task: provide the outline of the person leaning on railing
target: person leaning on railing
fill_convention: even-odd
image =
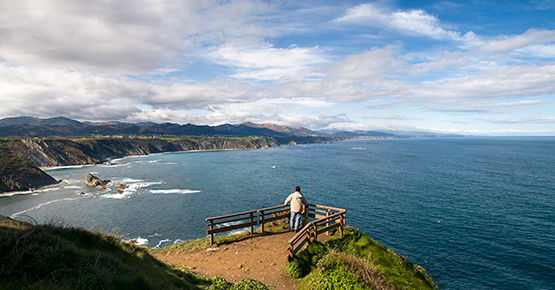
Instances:
[[[303,195],[302,195],[300,186],[296,186],[295,191],[288,196],[283,205],[290,203],[291,213],[289,226],[289,230],[297,232],[302,228],[304,221],[303,215],[305,210],[307,207],[307,202]]]

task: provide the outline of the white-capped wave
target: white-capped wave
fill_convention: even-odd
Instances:
[[[65,186],[64,189],[80,189],[84,187],[79,186],[75,186],[71,185],[73,186]]]
[[[140,179],[128,178],[124,178],[118,181],[125,184],[126,183],[136,183],[144,181],[145,180]]]
[[[180,243],[184,241],[180,239],[176,239],[173,243],[174,245]]]
[[[104,164],[96,165],[99,167],[125,167],[129,165],[129,163],[108,163]]]
[[[157,163],[160,161],[158,160],[142,160],[140,161],[135,161],[135,163],[140,163],[138,164],[145,163]]]
[[[351,150],[366,150],[366,148],[364,147],[352,147]]]
[[[172,240],[166,239],[162,239],[164,240],[160,240],[158,243],[154,248],[158,248],[164,243],[170,242]]]
[[[63,201],[68,201],[75,200],[78,198],[62,198],[64,199],[59,199],[53,200],[46,202],[42,203],[38,205],[22,211],[10,215],[10,218],[13,218],[19,215],[23,214],[32,210],[35,210],[47,205],[58,202]]]
[[[151,193],[171,194],[186,194],[202,192],[200,190],[182,189],[163,189],[161,190],[150,190]]]
[[[128,240],[129,242],[139,245],[144,245],[148,244],[148,239],[142,238],[140,236],[134,239]]]
[[[93,166],[95,165],[70,165],[66,166],[58,166],[42,167],[39,169],[47,171],[63,169],[81,168],[86,167]]]
[[[137,192],[138,189],[145,188],[152,185],[157,185],[162,184],[162,180],[158,182],[141,182],[129,184],[128,183],[127,188],[124,189],[122,193],[112,192],[114,191],[109,191],[106,193],[100,196],[106,198],[117,199],[130,198],[133,194]]]

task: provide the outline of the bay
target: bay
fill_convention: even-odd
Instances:
[[[64,180],[64,184],[57,188],[38,193],[0,197],[0,214],[41,223],[48,222],[112,233],[127,239],[140,238],[149,247],[165,246],[183,240],[204,237],[206,217],[281,204],[296,185],[300,185],[308,201],[348,209],[347,223],[362,230],[381,242],[427,268],[443,289],[555,289],[555,138],[443,138],[438,139],[409,139],[350,141],[327,144],[315,144],[246,151],[175,153],[125,158],[117,161],[118,165],[57,169],[46,171],[56,178]],[[83,186],[82,181],[89,171],[101,177],[129,185],[124,194],[105,193]]]

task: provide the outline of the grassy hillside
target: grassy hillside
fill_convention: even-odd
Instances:
[[[80,229],[49,225],[32,225],[0,216],[0,289],[268,289],[263,284],[248,279],[234,285],[220,278],[209,279],[198,277],[183,269],[169,266],[153,258],[146,249],[123,241],[116,237],[104,234],[91,232]]]
[[[289,262],[287,270],[292,277],[299,278],[298,289],[437,289],[436,285],[423,267],[410,262],[403,256],[388,248],[356,229],[347,226],[344,237],[330,239],[324,243],[316,242],[310,243],[307,248],[299,253],[294,260]]]

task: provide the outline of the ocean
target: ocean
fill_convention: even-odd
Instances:
[[[150,247],[163,247],[183,240],[203,237],[205,233],[204,218],[281,204],[296,184],[300,186],[309,202],[339,207],[348,209],[347,224],[361,229],[379,241],[426,268],[443,289],[555,289],[555,138],[446,138],[349,141],[326,144],[315,144],[255,150],[181,153],[173,153],[118,159],[117,164],[51,169],[46,172],[65,182],[59,187],[34,193],[0,197],[0,214],[18,219],[42,223],[47,222],[113,233],[127,239],[135,239]],[[82,180],[90,171],[102,178],[130,185],[123,194],[105,193],[84,186]]]

